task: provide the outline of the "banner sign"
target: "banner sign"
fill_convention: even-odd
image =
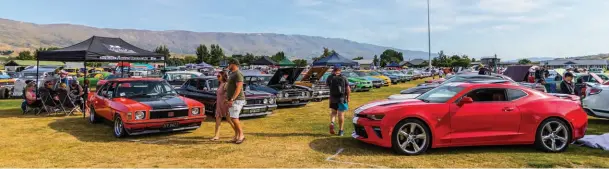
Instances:
[[[165,59],[162,57],[143,57],[125,56],[101,56],[97,59],[99,60],[108,61],[114,61],[112,60],[121,61],[162,61]]]

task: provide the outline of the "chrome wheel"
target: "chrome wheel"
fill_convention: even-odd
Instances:
[[[420,152],[423,148],[427,146],[427,134],[425,129],[419,124],[413,122],[409,122],[404,125],[402,125],[398,131],[398,135],[396,138],[396,142],[403,151],[409,154],[416,154]]]
[[[115,136],[120,137],[123,135],[123,123],[120,117],[117,117],[114,121],[114,132]]]
[[[551,121],[546,123],[545,124],[540,132],[541,136],[541,142],[543,146],[547,149],[551,151],[558,151],[562,149],[568,144],[569,140],[568,128],[563,124],[557,121]]]

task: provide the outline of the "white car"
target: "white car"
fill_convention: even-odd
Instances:
[[[582,101],[582,106],[587,113],[591,116],[603,118],[609,118],[609,104],[607,104],[607,100],[609,100],[609,84],[605,83],[599,76],[593,73],[589,73],[597,82],[601,82],[596,84],[590,83],[586,83],[585,95]]]

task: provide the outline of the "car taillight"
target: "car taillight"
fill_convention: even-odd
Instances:
[[[603,90],[599,88],[592,87],[590,90],[589,95],[593,95],[598,94]]]

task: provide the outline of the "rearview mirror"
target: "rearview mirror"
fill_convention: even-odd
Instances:
[[[473,103],[473,99],[470,97],[464,96],[466,97],[461,98],[457,105],[460,106],[462,106],[466,104]]]

